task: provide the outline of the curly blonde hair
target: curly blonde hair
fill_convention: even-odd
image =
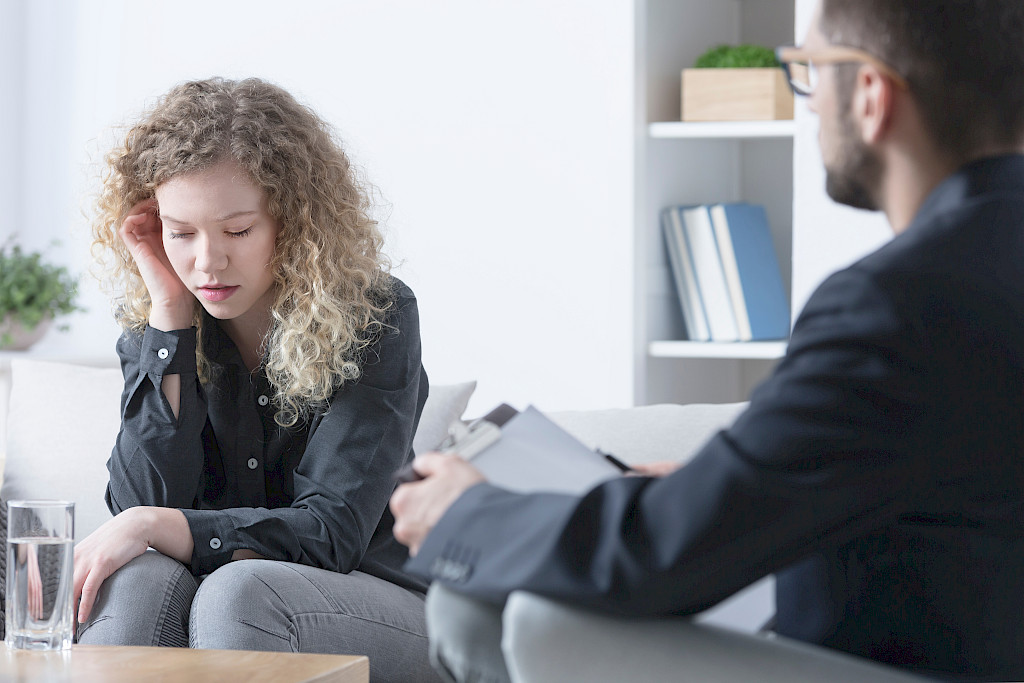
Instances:
[[[273,323],[267,340],[266,375],[275,392],[276,422],[291,427],[315,409],[326,407],[330,397],[346,382],[360,377],[361,351],[381,333],[393,298],[388,259],[381,253],[383,238],[370,213],[369,195],[327,123],[281,88],[256,78],[237,81],[215,78],[181,84],[162,97],[127,133],[125,140],[108,154],[93,227],[93,251],[107,288],[114,292],[116,317],[124,329],[143,332],[152,309],[149,293],[135,263],[117,232],[124,218],[136,203],[155,196],[156,188],[173,177],[204,170],[226,160],[234,161],[266,195],[269,211],[280,226],[271,263],[277,294],[271,309]],[[211,369],[198,344],[197,362],[201,379],[209,382]],[[203,336],[202,306],[196,300],[193,321]]]

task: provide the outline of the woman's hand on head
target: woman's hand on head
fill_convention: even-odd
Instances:
[[[192,314],[195,298],[176,274],[163,247],[162,224],[158,215],[158,205],[155,197],[136,203],[124,219],[119,231],[119,235],[134,259],[149,292],[152,303],[150,323],[153,327],[165,331],[190,327],[192,323]]]

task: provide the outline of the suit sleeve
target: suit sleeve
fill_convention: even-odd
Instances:
[[[602,484],[581,497],[542,494],[522,495],[481,483],[465,493],[444,516],[407,568],[484,600],[501,604],[511,591],[520,589],[612,612],[637,615],[688,614],[705,609],[761,577],[795,561],[824,542],[841,542],[898,516],[925,445],[923,419],[925,370],[914,364],[925,342],[913,324],[902,320],[893,301],[865,274],[851,269],[832,276],[813,296],[794,330],[787,356],[773,375],[754,393],[749,407],[728,430],[716,434],[687,465],[663,479],[623,478]]]

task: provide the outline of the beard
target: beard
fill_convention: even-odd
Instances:
[[[878,210],[879,206],[872,187],[876,185],[881,171],[881,165],[878,159],[860,140],[850,133],[849,128],[844,128],[839,153],[840,160],[831,168],[826,168],[826,193],[835,201],[853,208],[874,211]]]
[[[876,190],[882,173],[882,165],[877,155],[863,143],[859,136],[851,113],[853,80],[845,87],[841,86],[837,94],[840,114],[838,125],[838,148],[836,156],[837,161],[826,168],[826,192],[834,201],[858,209],[877,211],[879,207]]]

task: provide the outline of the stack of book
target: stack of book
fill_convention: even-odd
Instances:
[[[662,222],[666,244],[689,340],[697,341],[753,341],[786,339],[789,334],[790,312],[766,216],[762,206],[744,203],[669,207],[662,211]]]

